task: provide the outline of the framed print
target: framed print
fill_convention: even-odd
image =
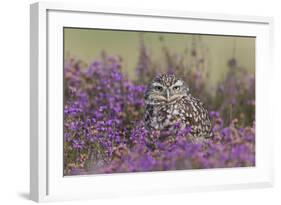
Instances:
[[[273,140],[272,131],[270,123],[271,113],[269,96],[272,55],[272,19],[268,17],[256,17],[172,11],[164,11],[112,8],[97,8],[92,5],[45,3],[31,4],[31,103],[30,198],[35,201],[45,201],[135,195],[139,194],[164,193],[272,186],[273,180],[272,148]]]

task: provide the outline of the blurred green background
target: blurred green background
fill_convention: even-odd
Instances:
[[[163,47],[169,48],[169,51],[180,54],[184,56],[192,48],[196,47],[196,50],[200,49],[204,59],[208,61],[209,78],[209,82],[213,85],[223,79],[228,69],[227,62],[234,57],[238,63],[238,65],[243,67],[251,73],[255,73],[255,37],[249,37],[224,36],[212,35],[178,34],[172,33],[140,32],[90,29],[68,28],[64,28],[64,54],[66,59],[72,57],[83,60],[87,64],[89,64],[95,60],[101,58],[101,52],[104,51],[107,55],[120,56],[123,62],[123,71],[127,72],[130,78],[134,79],[136,67],[139,59],[140,41],[142,39],[151,58],[156,62],[160,63],[160,67],[164,57]],[[188,57],[184,59],[188,61]]]

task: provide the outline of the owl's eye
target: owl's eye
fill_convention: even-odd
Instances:
[[[164,88],[160,86],[156,86],[153,88],[157,91],[161,92],[163,89]]]
[[[176,91],[180,90],[180,86],[175,86],[174,85],[173,90]]]

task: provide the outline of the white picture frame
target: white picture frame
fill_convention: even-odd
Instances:
[[[125,196],[143,194],[152,194],[241,188],[264,187],[273,186],[273,132],[270,128],[272,112],[263,109],[272,107],[268,95],[271,86],[270,75],[272,66],[273,34],[273,19],[269,17],[248,16],[178,11],[164,11],[121,8],[98,8],[94,5],[63,3],[53,3],[40,2],[31,5],[30,16],[30,116],[31,121],[30,134],[30,198],[36,202],[57,200],[88,199],[102,197]],[[196,170],[121,174],[63,177],[62,166],[62,105],[62,43],[62,30],[63,26],[119,29],[130,30],[169,31],[230,35],[257,36],[256,49],[256,98],[257,102],[256,113],[256,141],[256,166],[251,168],[216,169],[206,170]]]

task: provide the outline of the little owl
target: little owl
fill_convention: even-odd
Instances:
[[[191,128],[190,134],[192,139],[207,138],[211,136],[211,124],[208,113],[202,102],[198,99],[194,97],[189,93],[189,89],[185,82],[180,79],[176,78],[176,76],[171,74],[164,74],[159,76],[155,77],[149,85],[145,93],[145,125],[147,129],[151,131],[155,130],[162,131],[162,130],[175,131],[175,129],[183,129],[187,127]]]

